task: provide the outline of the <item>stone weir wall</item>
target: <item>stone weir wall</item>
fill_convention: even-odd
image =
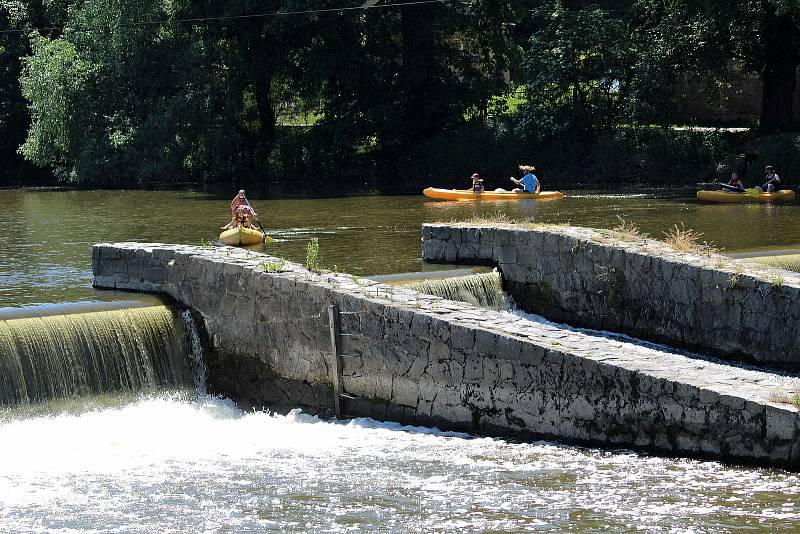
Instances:
[[[166,293],[202,317],[212,350],[207,350],[210,389],[230,396],[242,404],[282,408],[301,407],[312,412],[331,413],[338,377],[328,321],[329,305],[336,304],[340,311],[341,382],[344,392],[360,398],[344,398],[344,414],[495,435],[556,438],[576,442],[645,449],[670,454],[695,455],[800,468],[800,419],[796,406],[770,402],[787,398],[800,382],[773,374],[730,367],[531,321],[508,312],[494,312],[339,273],[314,274],[297,265],[256,253],[230,248],[130,243],[94,246],[94,286]]]
[[[716,254],[680,253],[661,242],[647,239],[623,240],[616,232],[574,227],[544,226],[526,226],[485,227],[461,224],[437,224],[423,226],[423,259],[428,262],[493,264],[499,268],[506,287],[520,307],[552,320],[595,329],[622,332],[638,337],[793,371],[800,371],[800,274],[764,268]]]

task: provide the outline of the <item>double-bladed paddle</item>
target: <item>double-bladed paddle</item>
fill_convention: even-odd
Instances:
[[[274,239],[266,234],[266,231],[260,221],[260,219],[256,218],[256,223],[262,232],[264,242],[269,243],[273,243]],[[255,211],[246,196],[243,196],[243,199],[248,206],[255,214]]]

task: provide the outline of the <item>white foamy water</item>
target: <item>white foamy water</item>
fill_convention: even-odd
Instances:
[[[800,480],[797,475],[776,470],[726,467],[718,463],[648,457],[628,452],[612,452],[542,443],[525,444],[360,419],[330,423],[295,411],[286,416],[243,412],[228,400],[164,394],[130,400],[72,406],[68,413],[7,413],[0,421],[0,532],[335,532],[358,531],[403,532],[516,532],[530,529],[701,532],[743,527],[772,530],[800,530]]]

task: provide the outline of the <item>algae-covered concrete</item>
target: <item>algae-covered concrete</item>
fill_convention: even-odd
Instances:
[[[430,262],[457,263],[483,263],[496,265],[502,274],[505,284],[519,306],[554,320],[579,326],[627,333],[638,337],[795,371],[800,369],[800,274],[755,266],[742,260],[734,260],[719,255],[677,252],[662,242],[649,239],[621,240],[611,231],[574,227],[509,225],[489,227],[459,223],[424,225],[423,230],[423,259]]]
[[[332,407],[333,358],[331,353],[327,307],[335,303],[341,311],[344,391],[363,399],[346,401],[345,413],[496,435],[515,434],[652,450],[659,452],[800,467],[800,418],[796,407],[769,401],[798,387],[797,381],[770,373],[741,369],[533,322],[507,312],[495,312],[341,274],[314,274],[295,264],[279,262],[265,255],[238,249],[126,243],[93,247],[95,286],[167,293],[202,317],[211,340],[210,387],[247,405],[296,406],[329,414]]]

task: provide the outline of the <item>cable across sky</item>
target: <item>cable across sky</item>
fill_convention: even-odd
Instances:
[[[173,23],[194,23],[249,19],[288,16],[301,16],[325,13],[330,13],[354,11],[361,11],[385,8],[392,8],[428,4],[442,4],[448,0],[420,0],[387,4],[382,4],[374,0],[367,0],[364,4],[357,6],[347,6],[315,9],[246,14],[236,15],[181,18],[152,20],[132,21],[133,25],[159,25]],[[59,27],[38,27],[34,28],[0,30],[0,33],[26,33],[32,31],[52,31],[64,29]]]

